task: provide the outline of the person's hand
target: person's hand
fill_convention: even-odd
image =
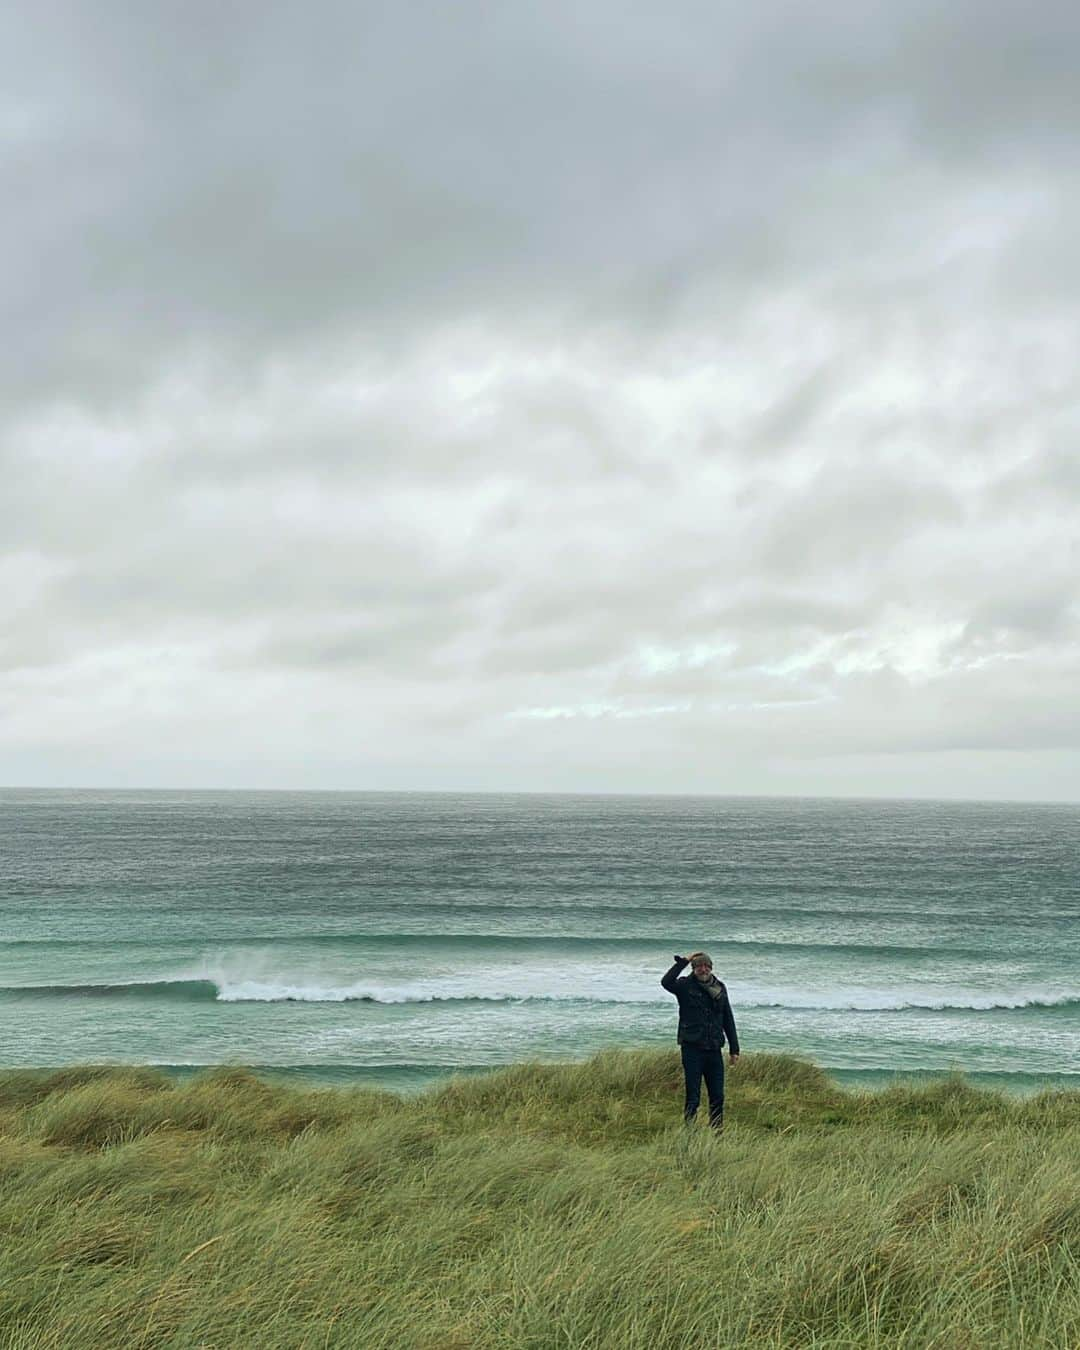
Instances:
[[[729,1054],[729,1063],[733,1065],[738,1062],[739,1058],[739,1054]]]

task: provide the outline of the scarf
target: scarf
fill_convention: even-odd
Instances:
[[[699,976],[695,973],[692,977],[705,988],[711,997],[718,1000],[722,998],[724,994],[724,987],[715,974],[710,971],[707,977],[703,978]]]

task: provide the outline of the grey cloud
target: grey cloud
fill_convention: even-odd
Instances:
[[[910,543],[912,535],[962,522],[964,511],[958,496],[940,483],[914,481],[900,473],[853,463],[823,467],[811,481],[786,495],[763,534],[759,558],[768,570],[784,574],[878,567],[893,551]]]
[[[282,624],[280,634],[272,632],[245,651],[240,665],[295,667],[332,673],[342,669],[356,673],[369,669],[381,672],[407,671],[414,678],[439,678],[444,672],[446,646],[458,637],[471,635],[471,617],[459,601],[436,606],[425,604],[394,610],[384,603],[374,611],[359,610],[350,620],[337,615],[324,622],[308,620],[301,624]]]
[[[756,288],[820,263],[840,260],[861,217],[881,223],[910,204],[889,191],[889,172],[902,154],[963,156],[972,170],[1037,134],[1040,155],[1056,158],[1069,142],[1053,132],[1071,113],[1071,69],[1062,56],[1076,27],[1068,7],[1043,7],[1037,24],[1015,3],[994,8],[895,6],[797,13],[767,5],[751,11],[693,4],[637,13],[556,5],[537,10],[374,11],[327,3],[315,14],[246,5],[219,8],[52,7],[8,44],[13,99],[42,101],[35,72],[49,68],[44,115],[24,127],[9,248],[33,251],[43,265],[21,291],[23,378],[86,397],[118,383],[145,375],[145,346],[167,353],[206,340],[259,358],[263,347],[361,327],[381,341],[454,313],[551,305],[616,317],[640,284],[645,295],[665,273],[691,296],[697,278],[720,266],[730,290],[756,251],[747,279]],[[44,248],[37,232],[43,216],[54,222]]]
[[[1075,421],[1062,437],[1066,444],[1055,444],[1027,455],[1020,464],[1010,468],[987,487],[986,494],[989,510],[998,513],[1005,511],[1058,509],[1071,514],[1080,502],[1080,389],[1075,389],[1070,408]]]
[[[749,435],[755,451],[762,452],[783,448],[794,448],[810,433],[816,420],[840,384],[842,373],[835,367],[826,369],[816,369],[798,381],[792,389],[782,392]]]
[[[1003,632],[1050,639],[1068,632],[1077,632],[1077,602],[1080,597],[1080,584],[1075,584],[1071,589],[1059,588],[1048,589],[1038,581],[1034,581],[1029,589],[1016,589],[1012,593],[993,597],[977,603],[966,631],[970,637],[986,637]]]
[[[48,4],[3,21],[4,214],[6,362],[0,397],[0,693],[10,746],[67,747],[73,765],[96,744],[135,764],[142,737],[168,757],[199,744],[207,761],[323,759],[330,782],[345,786],[354,742],[396,782],[433,764],[503,785],[551,784],[550,755],[566,766],[563,786],[740,786],[774,762],[864,756],[1047,753],[1077,744],[1076,244],[1076,7],[956,4],[609,6],[315,7]]]

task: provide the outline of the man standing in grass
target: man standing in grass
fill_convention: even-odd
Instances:
[[[713,973],[713,962],[707,953],[699,951],[689,957],[675,956],[673,965],[661,979],[661,986],[677,998],[679,1005],[678,1042],[680,1046],[685,1078],[685,1120],[689,1122],[695,1118],[700,1103],[701,1081],[704,1076],[708,1093],[710,1125],[719,1131],[723,1128],[724,1091],[724,1067],[722,1049],[726,1038],[732,1065],[739,1059],[739,1045],[737,1032],[725,985]],[[692,975],[679,977],[688,963],[691,967]]]

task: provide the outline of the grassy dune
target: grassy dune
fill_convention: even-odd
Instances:
[[[607,1052],[580,1066],[522,1066],[452,1083],[411,1100],[369,1091],[296,1091],[262,1081],[242,1070],[219,1070],[180,1086],[147,1069],[0,1073],[0,1345],[16,1350],[56,1347],[365,1347],[519,1347],[910,1346],[915,1347],[1080,1346],[1080,1092],[1007,1100],[955,1080],[864,1095],[842,1091],[813,1066],[787,1057],[746,1057],[729,1077],[729,1128],[722,1138],[678,1122],[682,1075],[674,1052]]]

